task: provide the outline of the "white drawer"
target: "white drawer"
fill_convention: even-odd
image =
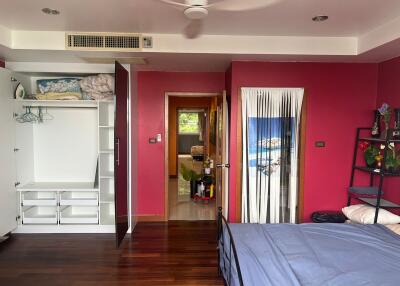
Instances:
[[[56,192],[42,192],[31,191],[27,192],[23,192],[22,195],[22,205],[25,206],[56,206],[57,204],[57,196]]]
[[[34,207],[30,207],[23,209],[23,224],[57,224],[58,221],[57,216],[57,207],[41,206],[32,206]]]
[[[83,207],[85,206],[70,206],[66,207],[60,211],[60,224],[98,224],[99,220],[98,207],[89,206]]]
[[[65,191],[67,192],[62,192],[60,195],[60,206],[98,206],[98,192],[93,191],[89,192],[75,192]]]

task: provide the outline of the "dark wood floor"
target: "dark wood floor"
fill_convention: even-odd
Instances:
[[[215,222],[171,222],[167,223],[138,223],[132,238],[126,238],[119,250],[115,249],[114,236],[107,234],[93,235],[79,234],[36,234],[14,235],[13,238],[0,246],[0,285],[58,286],[109,285],[223,285],[222,281],[217,275],[216,230]]]

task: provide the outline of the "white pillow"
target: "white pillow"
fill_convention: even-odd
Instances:
[[[374,222],[375,211],[375,207],[367,205],[353,205],[348,207],[344,207],[342,210],[346,217],[350,219],[351,221],[362,224],[373,224]],[[400,217],[386,210],[381,208],[378,214],[378,224],[400,224]]]
[[[387,227],[392,231],[397,234],[400,235],[400,224],[391,224],[389,225],[384,225]]]
[[[357,205],[353,205],[346,207],[342,208],[342,212],[346,215],[346,217],[350,219],[350,218],[354,212],[355,211],[364,206],[366,205],[364,204],[355,204]]]

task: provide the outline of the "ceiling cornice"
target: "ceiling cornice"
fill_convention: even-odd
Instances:
[[[400,17],[358,37],[323,37],[291,36],[256,36],[226,35],[204,35],[195,39],[189,39],[179,34],[144,34],[153,37],[153,47],[142,51],[146,53],[169,53],[173,54],[194,53],[200,54],[265,55],[298,55],[307,56],[311,55],[328,56],[350,56],[367,55],[379,49],[386,52],[376,53],[380,56],[372,61],[384,60],[396,53],[392,51],[385,55],[392,42],[400,39]],[[65,31],[32,31],[12,30],[0,25],[0,45],[11,50],[56,51],[66,51],[65,44]]]

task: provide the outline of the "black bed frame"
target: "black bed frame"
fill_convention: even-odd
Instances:
[[[222,207],[218,207],[218,213],[217,230],[218,234],[217,239],[218,264],[218,274],[221,275],[222,271],[221,267],[223,267],[225,274],[229,273],[226,278],[222,274],[224,281],[225,285],[230,285],[232,280],[232,259],[233,257],[236,268],[239,282],[239,286],[244,286],[240,267],[237,253],[235,245],[232,234],[226,219],[222,213]],[[225,248],[224,233],[226,230],[229,237],[229,250],[228,252],[226,246]],[[221,254],[223,259],[221,264]]]

